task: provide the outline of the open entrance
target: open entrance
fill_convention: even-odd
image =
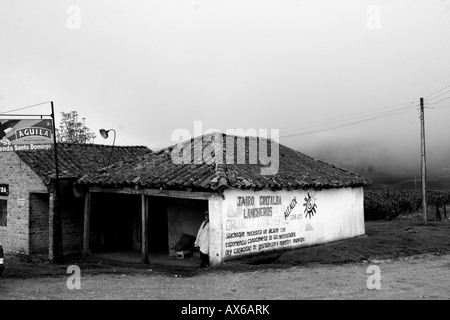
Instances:
[[[49,242],[49,193],[30,193],[29,220],[29,250],[30,254],[48,254]]]
[[[91,223],[90,246],[92,253],[123,252],[128,252],[132,251],[140,253],[142,244],[142,206],[141,195],[103,193],[93,193],[91,197]],[[148,248],[149,252],[169,254],[168,234],[167,203],[167,198],[148,196]]]
[[[208,200],[195,200],[189,199],[169,198],[167,206],[168,210],[168,232],[169,252],[172,256],[176,255],[175,245],[185,235],[195,238],[202,223],[204,218],[204,213],[208,208]]]
[[[168,223],[167,202],[167,198],[150,196],[148,198],[148,212],[149,210],[148,219],[149,219],[148,224],[149,231],[148,235],[149,253],[162,253],[169,254],[168,233]]]
[[[94,257],[99,258],[133,263],[142,261],[142,196],[133,194],[109,193],[91,193],[90,228],[90,249]],[[199,257],[191,255],[189,259],[180,259],[174,247],[183,235],[189,235],[195,238],[204,216],[204,212],[208,209],[208,200],[198,200],[153,196],[146,196],[148,208],[148,255],[151,263],[164,264],[183,264],[197,265]]]
[[[92,252],[111,252],[140,250],[140,244],[141,240],[139,232],[141,214],[140,213],[140,196],[124,194],[94,193],[91,199],[91,225],[90,244]]]

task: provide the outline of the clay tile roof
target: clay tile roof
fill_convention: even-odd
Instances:
[[[78,178],[85,174],[98,170],[102,167],[106,167],[111,156],[110,164],[135,158],[151,152],[151,150],[143,146],[112,146],[93,144],[81,144],[57,143],[59,178]],[[48,151],[44,150],[38,151],[22,151],[16,152],[20,159],[30,167],[41,179],[48,186],[51,178],[56,177],[54,150]]]
[[[181,143],[130,161],[118,162],[108,169],[86,174],[77,181],[77,185],[97,185],[107,187],[121,186],[179,190],[206,191],[212,191],[224,188],[251,189],[313,188],[317,189],[368,186],[371,181],[352,172],[312,158],[271,140],[253,137],[240,137],[214,133],[185,141]],[[261,162],[262,156],[261,147],[266,146],[270,152],[272,144],[279,149],[278,171],[274,174],[265,175],[261,174],[261,169],[270,167],[270,163],[265,165]],[[173,159],[172,154],[186,155],[186,163],[179,163]],[[237,145],[242,145],[245,141],[245,148],[238,149]],[[231,141],[235,141],[232,149]],[[245,155],[246,159],[240,159]]]

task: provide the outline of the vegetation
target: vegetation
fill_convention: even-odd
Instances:
[[[365,191],[364,200],[365,220],[390,220],[400,215],[414,212],[421,209],[422,202],[422,196],[420,192],[416,191],[395,190],[385,189],[381,191]],[[436,208],[436,211],[439,212],[439,207],[445,208],[445,204],[450,204],[450,191],[429,191],[427,194],[427,204]]]
[[[72,111],[67,113],[61,111],[62,118],[60,124],[60,128],[56,129],[56,133],[58,142],[69,143],[76,143],[83,144],[92,143],[96,136],[90,129],[86,127],[85,122],[85,117],[79,120],[77,111]]]

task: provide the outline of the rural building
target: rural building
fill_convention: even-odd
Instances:
[[[239,137],[216,133],[194,138],[177,145],[139,157],[130,161],[117,162],[106,171],[87,173],[75,183],[77,191],[84,196],[83,250],[85,254],[104,251],[134,250],[141,252],[143,261],[147,261],[149,252],[164,252],[171,256],[176,255],[175,245],[184,235],[195,236],[202,221],[205,210],[209,210],[210,226],[210,261],[213,266],[235,258],[271,251],[290,249],[324,243],[364,235],[363,189],[370,181],[354,173],[312,158],[271,140],[253,137]],[[271,163],[267,163],[267,146],[270,150]],[[266,170],[273,165],[277,167],[275,171]],[[115,210],[106,209],[112,203]]]
[[[52,258],[54,204],[55,194],[55,165],[54,150],[41,151],[0,152],[0,185],[2,189],[0,195],[0,241],[6,251],[48,255]],[[111,156],[111,163],[135,158],[151,151],[145,147],[132,147],[110,146],[90,144],[75,144],[59,143],[57,147],[61,196],[60,200],[61,206],[64,253],[79,252],[82,248],[84,201],[82,195],[74,193],[73,184],[78,178],[87,173],[95,171],[106,166]]]

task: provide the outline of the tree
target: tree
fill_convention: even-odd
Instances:
[[[67,113],[61,112],[62,119],[61,120],[59,129],[56,129],[57,141],[67,143],[78,143],[83,144],[92,143],[96,136],[90,129],[86,127],[85,122],[85,118],[82,118],[80,122],[78,119],[78,111],[72,111]]]

